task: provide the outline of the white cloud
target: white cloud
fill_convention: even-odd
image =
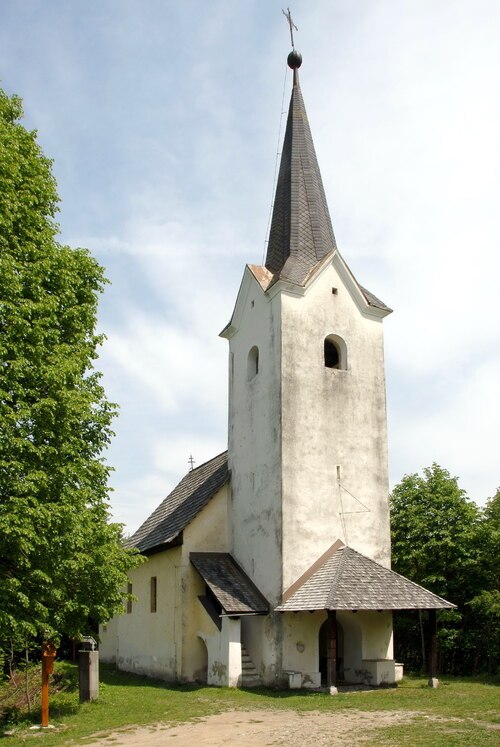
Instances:
[[[460,483],[474,500],[483,503],[486,498],[493,495],[500,481],[500,474],[498,470],[498,414],[500,410],[500,360],[497,354],[497,360],[473,367],[467,377],[450,375],[444,383],[442,400],[433,402],[431,407],[415,408],[410,417],[405,416],[405,409],[393,412],[391,436],[391,455],[393,482],[398,482],[404,473],[417,471],[435,461],[460,478]],[[422,397],[422,393],[417,390],[414,395],[416,400]]]
[[[235,4],[225,0],[203,3],[109,2],[97,7],[54,0],[48,12],[35,4],[7,3],[0,33],[0,64],[9,88],[25,95],[30,126],[39,126],[42,143],[54,160],[63,201],[61,217],[65,242],[91,247],[112,281],[102,302],[100,324],[109,337],[100,361],[109,395],[123,405],[111,456],[116,467],[114,504],[133,529],[183,472],[190,450],[198,461],[225,437],[227,344],[216,336],[229,319],[245,262],[260,262],[269,206],[288,37],[279,2]],[[339,247],[360,281],[396,310],[385,322],[389,389],[391,454],[394,480],[435,460],[460,476],[474,498],[491,493],[499,480],[494,421],[499,404],[496,388],[500,342],[497,279],[500,274],[500,149],[499,45],[500,7],[497,0],[402,3],[389,0],[318,2],[291,9],[299,29],[295,39],[304,56],[301,81]],[[290,74],[286,86],[285,109],[290,89]]]

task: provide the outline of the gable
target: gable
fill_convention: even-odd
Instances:
[[[188,472],[169,495],[162,502],[131,537],[127,541],[127,546],[137,548],[141,553],[146,554],[161,551],[169,545],[182,542],[182,532],[206,505],[217,492],[228,480],[227,450],[211,460]]]

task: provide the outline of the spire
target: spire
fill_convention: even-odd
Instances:
[[[336,245],[318,164],[299,82],[298,69],[302,62],[301,54],[294,50],[288,55],[288,64],[293,70],[293,84],[276,191],[265,266],[274,274],[275,278],[303,284],[312,268],[329,253],[336,249]]]

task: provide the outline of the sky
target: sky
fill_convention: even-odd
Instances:
[[[278,0],[2,0],[0,7],[0,80],[5,90],[23,97],[26,127],[38,130],[39,142],[52,163],[61,199],[60,242],[88,248],[103,266],[110,281],[100,302],[99,328],[107,337],[98,362],[109,399],[120,405],[115,438],[106,458],[113,467],[112,515],[132,533],[187,471],[190,454],[198,465],[227,448],[227,342],[217,336],[230,318],[245,264],[263,262],[276,165],[291,88],[285,61],[291,46],[288,27]],[[361,283],[395,310],[384,322],[388,413],[390,485],[436,462],[456,476],[471,498],[482,505],[500,484],[498,423],[500,408],[500,93],[500,2],[491,0],[298,0],[290,7],[296,27],[295,44],[302,54],[301,84],[339,250]]]

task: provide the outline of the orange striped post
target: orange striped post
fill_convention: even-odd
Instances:
[[[56,653],[56,649],[53,643],[42,643],[42,716],[41,723],[42,727],[48,727],[49,723],[49,693],[48,688],[49,680],[49,676],[53,671],[53,664]]]

